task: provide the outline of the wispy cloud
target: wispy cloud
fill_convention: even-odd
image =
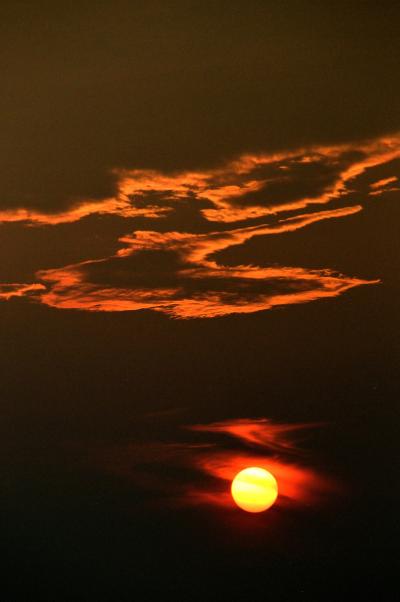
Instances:
[[[267,449],[273,452],[295,452],[297,448],[295,441],[297,435],[307,429],[314,428],[321,425],[315,424],[282,424],[274,423],[270,420],[265,418],[251,419],[250,418],[229,420],[204,425],[200,424],[187,427],[190,430],[199,432],[224,434],[237,439],[242,442],[254,447]]]
[[[370,184],[371,191],[369,193],[370,196],[378,196],[384,193],[392,192],[396,192],[400,191],[399,183],[399,179],[395,175],[390,177],[384,178]]]
[[[45,290],[45,286],[41,284],[21,284],[16,283],[12,284],[0,284],[0,299],[7,300],[11,299],[13,297],[23,297],[27,296],[36,295],[44,290]]]
[[[228,420],[216,423],[189,426],[185,429],[203,434],[202,440],[197,442],[162,442],[154,441],[105,449],[92,458],[105,469],[131,481],[137,487],[146,491],[151,491],[164,502],[168,501],[173,505],[206,505],[221,506],[227,509],[235,509],[230,493],[230,483],[238,472],[249,466],[257,466],[269,470],[279,482],[279,507],[308,504],[320,504],[328,494],[338,493],[340,487],[331,476],[323,474],[305,463],[305,456],[299,448],[296,441],[300,433],[318,426],[299,424],[279,424],[265,418]]]

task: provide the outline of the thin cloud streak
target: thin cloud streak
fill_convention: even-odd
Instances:
[[[237,439],[249,445],[257,447],[266,448],[274,452],[283,452],[287,453],[296,451],[297,447],[294,440],[294,435],[307,429],[315,428],[322,425],[318,424],[279,424],[265,418],[251,419],[240,419],[230,420],[203,425],[205,424],[194,425],[187,427],[190,430],[200,432],[225,434]]]
[[[34,296],[46,289],[45,286],[41,284],[22,284],[14,283],[12,284],[0,284],[0,299],[6,300],[6,301],[14,297]]]
[[[60,224],[73,223],[91,215],[114,215],[125,218],[139,217],[156,218],[161,218],[172,210],[168,207],[152,206],[150,205],[145,208],[139,208],[132,206],[130,201],[121,190],[117,198],[112,198],[99,201],[88,201],[78,204],[74,207],[66,211],[59,213],[43,213],[21,208],[14,210],[8,210],[0,211],[0,223],[22,222],[32,226],[56,226]]]

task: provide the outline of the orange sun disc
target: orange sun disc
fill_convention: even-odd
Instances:
[[[249,467],[239,472],[232,481],[231,490],[232,497],[237,505],[242,509],[246,511],[255,513],[264,511],[271,507],[276,501],[278,494],[278,486],[275,477],[265,469],[257,467]]]

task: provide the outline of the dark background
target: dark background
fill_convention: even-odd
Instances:
[[[50,211],[71,203],[71,199],[108,196],[114,183],[108,171],[113,167],[202,168],[247,151],[267,150],[372,137],[398,129],[400,121],[398,63],[400,44],[398,33],[399,8],[397,2],[324,2],[295,0],[269,1],[134,1],[30,2],[18,0],[2,3],[0,16],[2,85],[1,103],[2,165],[0,196],[1,207],[25,206]]]
[[[336,299],[252,314],[207,320],[178,321],[149,312],[99,314],[56,310],[18,299],[0,304],[1,469],[2,597],[6,602],[160,599],[172,591],[176,599],[314,599],[372,595],[390,598],[396,590],[399,550],[398,421],[399,299],[398,197],[394,196],[343,221],[314,224],[304,231],[249,242],[231,262],[268,253],[272,261],[308,267],[329,267],[362,277],[383,279],[381,284],[357,288]],[[399,5],[394,2],[231,2],[87,2],[58,6],[48,3],[3,3],[1,20],[5,83],[2,93],[1,208],[23,206],[53,212],[85,195],[104,197],[114,186],[106,171],[115,166],[170,168],[210,165],[240,152],[284,148],[300,144],[361,139],[399,129]],[[343,491],[321,507],[274,509],[258,517],[211,507],[177,508],[92,459],[134,441],[177,441],[183,425],[259,415],[280,422],[325,422],[325,426],[309,433],[305,445],[314,466],[344,483]],[[61,266],[70,260],[75,238],[67,227],[59,228],[60,239],[44,228],[41,249],[35,232],[4,225],[2,235],[3,270],[17,279],[47,258]],[[112,252],[112,224],[99,242],[99,256]],[[80,225],[82,246],[90,236],[90,220]]]

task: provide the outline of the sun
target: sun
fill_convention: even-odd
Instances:
[[[264,511],[271,507],[276,501],[278,494],[278,485],[274,476],[265,469],[257,467],[248,467],[237,474],[232,481],[231,490],[232,497],[237,505],[242,509],[248,512],[256,513]]]

